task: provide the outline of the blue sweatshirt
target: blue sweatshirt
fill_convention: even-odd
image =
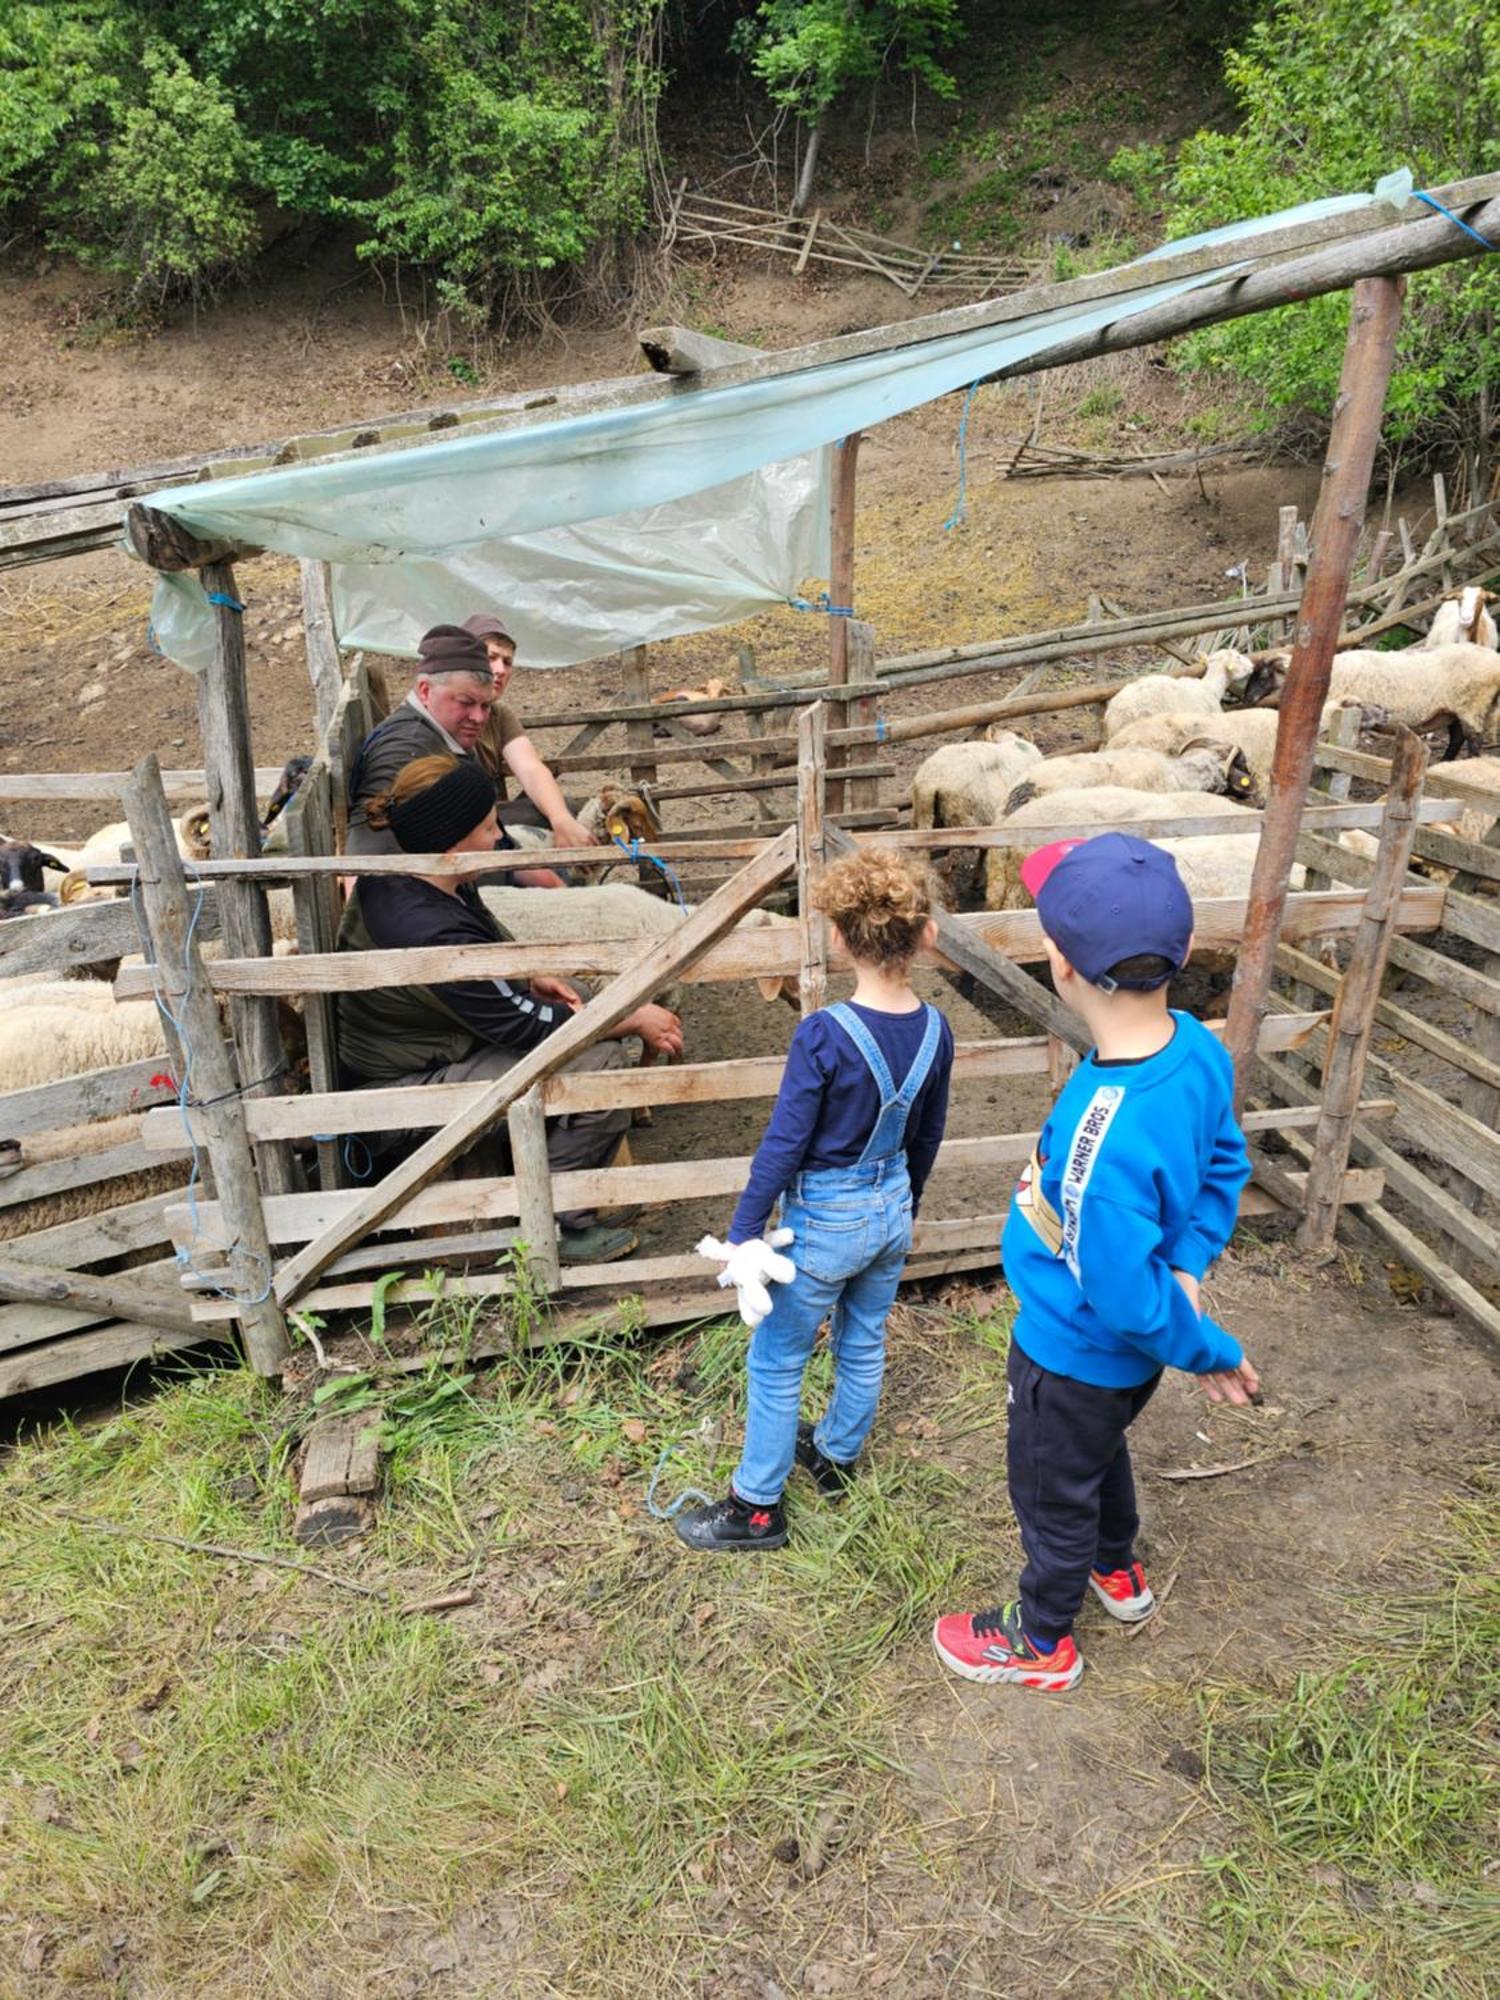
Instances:
[[[1245,1144],[1232,1112],[1232,1062],[1215,1038],[1191,1016],[1173,1010],[1174,1038],[1159,1054],[1133,1063],[1084,1059],[1058,1098],[1039,1140],[1042,1194],[1062,1220],[1063,1246],[1054,1254],[1013,1198],[1002,1239],[1003,1268],[1021,1307],[1012,1336],[1037,1365],[1098,1387],[1135,1387],[1165,1365],[1202,1374],[1238,1367],[1243,1350],[1221,1326],[1196,1312],[1172,1272],[1201,1278],[1229,1241],[1249,1168]]]
[[[762,1235],[775,1203],[800,1172],[856,1165],[876,1125],[881,1099],[865,1059],[828,1012],[820,1010],[802,1019],[793,1037],[777,1099],[730,1228],[729,1240],[739,1243]],[[937,1051],[927,1076],[910,1109],[905,1132],[905,1151],[915,1210],[939,1146],[946,1118],[953,1049],[952,1031],[944,1017]],[[926,1008],[896,1015],[860,1004],[854,1009],[877,1043],[898,1090],[907,1076],[926,1032]]]

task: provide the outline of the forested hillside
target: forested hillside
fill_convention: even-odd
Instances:
[[[119,314],[139,324],[185,297],[202,306],[227,279],[264,272],[294,245],[339,240],[374,265],[419,276],[435,306],[482,326],[529,307],[597,314],[618,308],[635,283],[664,189],[682,177],[786,204],[833,198],[864,222],[919,241],[1023,250],[1066,267],[1114,260],[1163,237],[1359,186],[1403,164],[1428,185],[1500,167],[1500,12],[1482,0],[1072,0],[1040,11],[1005,0],[549,0],[523,9],[482,0],[16,0],[0,13],[0,243],[11,257],[68,254],[111,275]],[[1492,426],[1500,266],[1474,260],[1414,282],[1389,435],[1429,450],[1480,449]],[[1338,297],[1206,333],[1184,347],[1179,364],[1251,382],[1269,418],[1327,407],[1336,375],[1343,308]]]

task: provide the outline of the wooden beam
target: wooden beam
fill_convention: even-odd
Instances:
[[[828,971],[828,932],[825,918],[813,907],[812,894],[827,859],[829,832],[825,819],[826,761],[824,751],[827,716],[826,706],[819,701],[798,713],[798,807],[797,882],[800,946],[799,986],[801,1011],[804,1016],[819,1010],[826,1003]]]
[[[0,1139],[18,1138],[36,1132],[143,1110],[175,1100],[176,1090],[172,1079],[165,1075],[165,1058],[153,1057],[135,1063],[91,1071],[46,1084],[0,1094]]]
[[[0,802],[29,802],[119,800],[131,775],[124,770],[92,773],[0,773]],[[162,771],[163,790],[171,803],[196,803],[207,796],[207,779],[203,769]],[[254,774],[257,789],[266,794],[273,790],[281,775],[280,767],[258,767]]]
[[[739,917],[796,866],[796,836],[789,830],[729,880],[676,931],[636,957],[626,971],[488,1089],[476,1104],[424,1143],[379,1184],[361,1195],[350,1211],[306,1246],[277,1276],[274,1295],[282,1305],[293,1302],[332,1260],[375,1228],[408,1196],[419,1190],[535,1084],[622,1021],[733,926]]]
[[[660,374],[687,376],[711,371],[736,362],[755,358],[764,350],[672,324],[641,329],[637,337],[642,354],[653,371]]]
[[[299,563],[303,630],[307,666],[313,691],[316,738],[321,743],[333,721],[343,684],[343,672],[332,607],[330,567],[326,562],[305,559]]]
[[[0,1254],[0,1298],[49,1304],[81,1306],[110,1315],[178,1331],[194,1331],[195,1324],[189,1306],[179,1291],[176,1296],[148,1287],[127,1276],[101,1278],[91,1274],[34,1265],[13,1257],[8,1244]]]
[[[220,1032],[218,1014],[193,931],[186,879],[153,754],[141,762],[125,794],[126,811],[139,863],[139,893],[160,977],[173,984],[172,1008],[192,1057],[190,1080],[206,1130],[205,1143],[216,1188],[231,1229],[229,1275],[236,1295],[235,1310],[251,1363],[260,1375],[277,1374],[289,1349],[284,1320],[276,1300],[267,1296],[272,1264],[258,1184],[233,1069]]]
[[[547,1149],[542,1084],[535,1084],[511,1104],[506,1115],[517,1196],[518,1234],[527,1247],[529,1277],[542,1294],[556,1293],[563,1281],[552,1191],[552,1178]]]
[[[171,516],[142,502],[131,503],[125,513],[125,536],[132,550],[143,563],[160,572],[179,572],[225,564],[260,553],[257,549],[231,540],[199,538]]]
[[[1235,970],[1226,1043],[1236,1068],[1236,1107],[1242,1104],[1249,1085],[1260,1023],[1266,1013],[1277,944],[1322,715],[1329,688],[1334,648],[1349,590],[1400,323],[1403,285],[1390,277],[1360,280],[1351,301],[1349,333],[1320,494],[1312,526],[1313,547],[1281,706],[1265,822],[1253,870],[1244,936]]]

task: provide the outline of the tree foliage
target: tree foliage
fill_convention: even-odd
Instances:
[[[1171,183],[1171,235],[1270,212],[1313,197],[1370,188],[1384,173],[1406,165],[1423,188],[1500,168],[1500,13],[1490,0],[1276,0],[1226,60],[1226,77],[1244,117],[1235,133],[1201,132],[1183,147]],[[1424,449],[1482,448],[1495,416],[1491,385],[1500,377],[1500,257],[1476,258],[1412,277],[1386,417],[1388,438]],[[1347,323],[1347,297],[1339,293],[1204,331],[1183,344],[1188,366],[1231,371],[1257,385],[1271,414],[1329,410],[1336,390]]]
[[[940,97],[956,96],[957,84],[938,57],[960,34],[959,0],[763,0],[753,15],[740,23],[734,39],[773,102],[813,122],[851,85],[876,79],[891,67],[914,76]]]

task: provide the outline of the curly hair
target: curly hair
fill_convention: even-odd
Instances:
[[[389,827],[389,813],[392,807],[403,803],[434,785],[456,768],[458,761],[450,752],[439,752],[413,759],[399,770],[387,791],[372,795],[366,805],[366,820],[372,829],[383,831]]]
[[[852,957],[888,970],[906,966],[918,950],[924,928],[938,906],[930,874],[924,866],[886,848],[866,848],[831,865],[816,884],[812,896],[813,907],[836,924]]]

